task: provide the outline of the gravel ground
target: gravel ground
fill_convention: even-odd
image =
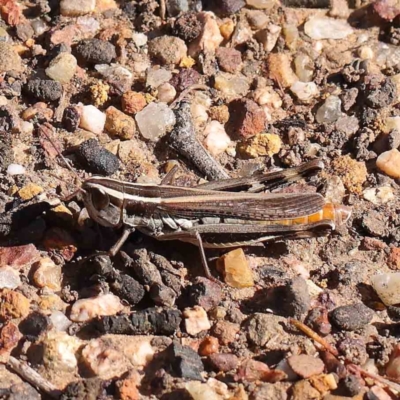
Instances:
[[[0,397],[6,399],[171,399],[218,400],[397,399],[400,393],[400,219],[399,183],[400,175],[400,7],[395,1],[293,0],[115,0],[0,0]],[[168,172],[175,170],[172,186],[191,187],[215,180],[244,177],[292,168],[314,161],[318,173],[289,185],[265,187],[275,193],[309,196],[309,207],[323,195],[325,202],[352,213],[346,224],[327,214],[334,229],[325,229],[312,237],[295,240],[285,238],[260,246],[205,250],[213,279],[206,278],[198,250],[190,243],[156,240],[136,230],[114,257],[107,254],[123,232],[97,223],[78,188],[93,174],[141,184],[160,184]],[[100,189],[92,193],[92,202],[102,209],[111,206]]]

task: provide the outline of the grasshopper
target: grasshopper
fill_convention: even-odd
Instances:
[[[204,248],[227,248],[245,246],[285,239],[307,238],[324,234],[347,222],[352,212],[348,207],[326,203],[322,195],[318,193],[257,193],[261,190],[269,190],[317,173],[324,168],[321,160],[314,160],[294,168],[250,177],[225,179],[208,183],[191,188],[173,186],[169,184],[176,170],[168,174],[159,185],[124,182],[119,180],[101,177],[92,177],[84,181],[80,190],[83,194],[83,201],[90,217],[100,225],[116,229],[123,228],[123,234],[110,251],[110,255],[116,254],[132,232],[136,230],[162,241],[177,240],[191,243],[199,247],[201,259],[207,276],[211,277]]]

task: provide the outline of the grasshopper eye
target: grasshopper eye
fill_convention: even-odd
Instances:
[[[95,209],[99,210],[103,210],[104,209],[109,205],[110,201],[108,194],[103,191],[103,190],[96,188],[92,188],[91,193],[91,197],[92,203]]]

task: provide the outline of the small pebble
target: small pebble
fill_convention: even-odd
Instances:
[[[73,77],[76,71],[77,65],[77,61],[75,57],[71,54],[64,52],[56,57],[50,62],[49,67],[47,67],[45,71],[47,76],[52,79],[61,83],[64,84],[68,83]]]
[[[185,319],[185,328],[187,333],[191,335],[196,335],[202,331],[209,330],[211,327],[211,325],[206,312],[201,306],[196,306],[192,308],[187,308],[183,311],[183,315]]]
[[[0,321],[4,322],[10,319],[18,318],[22,318],[26,317],[29,313],[30,309],[30,300],[20,293],[13,290],[7,289],[2,289],[0,292]]]
[[[185,42],[181,39],[177,37],[164,35],[156,38],[152,40],[148,43],[149,53],[151,56],[157,59],[165,65],[169,65],[171,64],[175,65],[179,64],[182,59],[187,55],[187,48]]]
[[[36,183],[30,183],[25,186],[21,188],[18,192],[19,197],[24,201],[27,201],[32,199],[43,192],[44,189],[40,186],[35,184]]]
[[[280,137],[275,134],[263,133],[253,137],[249,140],[238,144],[237,148],[241,155],[251,158],[256,158],[260,156],[266,156],[271,157],[276,154],[281,150],[282,145],[282,141]]]
[[[50,314],[49,318],[52,325],[53,329],[59,332],[64,332],[68,330],[72,323],[65,315],[63,312],[55,310]]]
[[[0,268],[0,289],[15,289],[21,285],[21,280],[18,272],[13,268],[9,266],[3,266],[1,267]]]
[[[268,57],[268,63],[269,77],[274,80],[278,82],[282,87],[287,88],[292,86],[298,79],[291,66],[291,61],[286,53],[270,53]]]
[[[135,305],[139,303],[143,298],[145,294],[145,291],[143,287],[140,283],[130,276],[126,274],[120,274],[115,281],[110,284],[111,290],[118,296],[122,299],[128,301],[131,306]]]
[[[22,62],[20,57],[11,44],[0,41],[0,73],[2,74],[11,71],[20,71],[22,68]]]
[[[189,394],[191,399],[196,400],[220,400],[223,398],[217,394],[213,388],[212,388],[207,384],[196,381],[190,381],[185,384],[185,388],[186,390]]]
[[[147,105],[146,100],[143,94],[141,93],[136,92],[132,91],[126,91],[128,92],[124,93],[121,99],[122,110],[126,113],[129,114],[134,115],[142,110]]]
[[[72,306],[70,315],[70,319],[75,322],[86,322],[94,318],[101,316],[107,316],[114,315],[123,310],[123,307],[120,301],[119,297],[112,294],[105,294],[90,298],[78,300]]]
[[[284,318],[277,315],[271,314],[259,313],[255,313],[248,318],[244,325],[247,338],[250,343],[259,347],[262,347],[268,344],[269,341],[275,337],[279,337],[283,340],[287,340],[287,335],[283,328]]]
[[[70,132],[74,132],[78,129],[80,122],[80,118],[82,110],[82,107],[72,106],[68,106],[64,111],[62,122],[63,126],[66,130]]]
[[[109,42],[97,39],[90,39],[81,41],[77,46],[75,50],[79,60],[80,58],[85,62],[92,64],[109,64],[116,57],[116,53],[115,46]]]
[[[249,99],[244,98],[242,99],[232,101],[229,105],[230,120],[228,122],[229,129],[236,137],[247,139],[260,133],[265,129],[266,121],[266,117],[262,108],[258,106],[255,102]]]
[[[99,134],[103,132],[106,121],[106,115],[93,105],[82,106],[79,126],[82,128],[94,133]]]
[[[307,283],[302,277],[298,276],[288,281],[283,290],[283,298],[282,307],[287,315],[292,317],[299,318],[306,313],[310,309],[311,305],[311,300]]]
[[[228,345],[234,343],[237,339],[237,335],[240,330],[240,324],[234,323],[228,321],[220,320],[214,325],[213,330],[213,335],[217,337],[222,345]]]
[[[353,33],[353,29],[351,27],[346,21],[338,19],[319,17],[313,17],[305,23],[304,27],[304,31],[307,35],[313,39],[317,40],[326,39],[343,39]]]
[[[175,115],[171,109],[164,103],[156,103],[152,102],[141,111],[136,114],[135,118],[141,135],[146,139],[152,141],[157,141],[161,137],[172,130],[175,124]]]
[[[220,66],[223,71],[231,73],[235,73],[239,71],[241,67],[242,62],[242,58],[241,54],[238,50],[231,48],[223,47],[219,47],[216,52],[216,57]]]
[[[197,277],[193,283],[188,289],[188,298],[191,306],[199,305],[199,306],[203,307],[206,311],[210,311],[214,307],[218,306],[221,301],[222,297],[222,293],[221,288],[218,284],[206,278],[201,277]]]
[[[217,267],[222,273],[224,277],[224,281],[230,286],[237,288],[241,288],[250,287],[254,286],[254,282],[251,269],[246,258],[244,253],[241,248],[229,252],[221,257],[217,261]]]
[[[301,82],[310,82],[312,79],[314,72],[314,65],[312,60],[308,55],[301,53],[294,58],[295,73]]]
[[[68,17],[75,17],[85,15],[94,11],[96,6],[96,0],[60,0],[60,11],[61,15]]]
[[[161,85],[170,81],[172,77],[172,72],[163,68],[152,68],[147,71],[146,82],[146,86],[147,86],[154,89]]]
[[[106,82],[112,86],[112,89],[116,94],[121,95],[130,90],[132,85],[133,79],[133,75],[131,71],[124,67],[118,64],[110,64],[112,65],[104,64],[99,64],[94,66],[96,71],[97,71],[105,78]],[[147,65],[146,65],[144,69],[147,69]]]
[[[373,188],[367,189],[363,191],[363,195],[364,199],[365,199],[376,205],[380,205],[385,204],[395,199],[395,196],[393,190],[390,186],[381,186],[383,187]]]
[[[246,0],[247,5],[250,7],[257,9],[265,10],[269,10],[275,5],[275,1],[273,0]]]
[[[314,82],[305,82],[297,81],[290,87],[290,91],[301,101],[306,103],[310,102],[313,98],[318,96],[319,94],[319,90],[317,86]]]
[[[231,142],[230,138],[225,131],[224,126],[220,122],[216,121],[210,121],[207,125],[204,131],[206,138],[204,142],[205,147],[207,148],[211,155],[216,156],[224,152],[229,146]]]
[[[160,102],[163,102],[168,104],[172,102],[175,98],[177,93],[175,88],[170,83],[166,82],[157,87],[157,97]]]
[[[48,329],[50,325],[50,321],[48,317],[40,312],[35,311],[30,314],[19,324],[19,328],[21,332],[26,336],[30,336],[34,338],[38,337]]]
[[[211,354],[208,359],[211,365],[215,370],[223,372],[227,372],[236,369],[239,363],[239,359],[236,355],[227,353],[228,354],[218,353],[214,353],[216,354]]]
[[[218,352],[219,350],[219,346],[218,339],[212,336],[208,336],[200,343],[199,350],[199,354],[202,356],[208,356]]]
[[[107,108],[106,113],[105,129],[112,135],[123,140],[131,139],[134,135],[136,131],[136,125],[134,119],[120,111],[114,107],[111,106]]]
[[[338,120],[341,114],[341,101],[339,97],[332,95],[327,98],[322,106],[317,110],[316,117],[317,122],[321,124],[328,123],[332,123]]]
[[[199,355],[191,348],[187,346],[183,346],[176,342],[174,342],[167,350],[169,354],[168,360],[171,365],[174,374],[179,377],[188,379],[193,380],[203,380],[201,373],[205,370],[201,359]]]
[[[236,98],[245,96],[248,92],[250,88],[249,82],[246,77],[239,75],[229,74],[231,73],[219,72],[215,77],[214,88],[220,91],[229,98]]]
[[[393,149],[380,154],[376,161],[376,164],[379,170],[393,178],[400,178],[400,151],[396,149]]]
[[[27,94],[39,100],[46,102],[50,102],[55,101],[61,98],[63,90],[61,83],[53,80],[37,79],[32,79],[25,85],[25,89]]]
[[[132,40],[134,44],[138,47],[142,47],[146,45],[148,40],[147,35],[143,34],[145,33],[137,32],[133,32],[132,36]]]
[[[287,361],[289,365],[295,373],[303,378],[308,378],[315,375],[321,374],[324,370],[325,366],[321,359],[314,357],[310,355],[302,354],[300,355],[295,355],[288,358]]]
[[[29,266],[40,258],[40,253],[37,249],[32,243],[27,245],[15,246],[4,247],[0,247],[0,266],[9,266],[17,270],[20,270],[24,268]]]
[[[400,272],[396,272],[394,273],[388,273],[380,274],[376,275],[371,278],[371,282],[372,286],[384,304],[388,306],[400,304]]]
[[[7,168],[7,174],[12,175],[10,176],[20,175],[24,175],[26,172],[26,168],[19,164],[10,164]]]
[[[33,265],[34,272],[32,277],[33,283],[36,287],[41,288],[47,288],[56,291],[60,291],[61,289],[62,274],[61,267],[57,265],[48,257],[42,259]]]
[[[331,322],[339,328],[344,330],[353,331],[361,329],[365,326],[370,323],[374,315],[374,312],[363,304],[361,303],[356,303],[350,305],[338,307],[332,311],[329,315]]]

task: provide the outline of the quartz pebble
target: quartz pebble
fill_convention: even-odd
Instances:
[[[99,134],[103,132],[106,120],[106,115],[93,105],[88,105],[82,107],[80,122],[80,127],[94,133]]]
[[[96,6],[96,0],[61,0],[60,5],[60,11],[61,15],[68,17],[74,17],[84,15],[90,13],[94,11]]]
[[[393,149],[380,154],[376,161],[376,164],[379,170],[393,178],[400,178],[400,151],[396,149]]]
[[[64,52],[55,57],[50,63],[49,66],[45,71],[48,77],[63,84],[68,83],[73,77],[76,71],[77,65],[77,61],[75,57],[71,54]]]
[[[212,13],[204,12],[198,14],[198,18],[203,25],[202,31],[198,37],[190,44],[188,53],[191,57],[196,58],[199,53],[203,51],[213,54],[220,45],[223,42],[224,38],[221,34],[220,29],[214,15]]]
[[[148,86],[155,89],[156,88],[162,84],[163,84],[170,81],[172,77],[172,72],[167,70],[163,68],[154,68],[147,71],[146,82],[146,86]]]
[[[152,141],[156,141],[170,131],[171,131],[175,123],[175,115],[171,109],[164,103],[156,103],[152,102],[141,111],[136,114],[135,118],[141,135],[146,139]]]
[[[225,131],[224,126],[220,122],[216,121],[210,121],[205,128],[204,133],[206,136],[204,143],[205,146],[212,155],[216,156],[224,152],[229,146],[231,141],[229,137]]]
[[[271,53],[268,57],[268,63],[269,77],[274,80],[278,82],[282,87],[287,88],[293,85],[298,79],[291,66],[291,61],[289,57],[286,53]]]
[[[314,82],[306,82],[296,81],[290,88],[291,92],[301,101],[306,103],[310,102],[313,98],[319,95],[319,90],[317,86]]]
[[[19,274],[15,269],[8,266],[2,266],[4,267],[0,267],[0,289],[4,289],[5,288],[10,289],[14,289],[20,286],[21,284],[21,280]]]
[[[248,92],[250,88],[249,82],[246,77],[239,74],[234,75],[229,73],[221,72],[215,76],[214,88],[222,92],[225,96],[233,98],[241,97],[245,96]]]
[[[201,306],[196,306],[192,308],[187,308],[183,311],[183,315],[185,319],[185,326],[186,332],[191,335],[195,335],[202,331],[211,329],[211,325],[206,312]]]
[[[90,320],[99,316],[105,316],[114,315],[123,310],[123,307],[118,297],[112,294],[106,294],[91,298],[83,299],[79,300],[74,303],[71,309],[70,319],[75,322],[86,322]]]
[[[74,371],[77,366],[78,366],[77,353],[82,344],[81,340],[64,332],[49,332],[41,343],[43,351],[43,364],[48,368],[58,372],[65,371],[63,372]]]
[[[241,288],[250,287],[254,286],[254,283],[251,270],[247,260],[242,249],[238,249],[231,251],[218,259],[217,262],[217,266],[224,276],[225,282],[229,285],[236,288]]]
[[[10,164],[7,168],[7,174],[12,176],[17,175],[22,175],[26,173],[26,168],[19,164]]]
[[[393,190],[390,186],[383,186],[376,188],[372,188],[364,190],[363,195],[364,199],[365,199],[376,205],[381,205],[386,203],[395,199],[395,196]]]
[[[254,96],[254,100],[260,105],[265,105],[274,109],[279,109],[282,105],[283,103],[281,98],[277,92],[271,87],[266,87],[262,88],[256,89],[253,95]]]
[[[34,271],[32,279],[35,286],[41,288],[47,288],[52,290],[57,291],[61,290],[61,286],[62,274],[61,267],[55,264],[50,258],[46,257],[47,258],[43,258],[33,265]]]
[[[54,330],[58,331],[59,332],[65,332],[71,326],[72,322],[67,318],[63,312],[56,310],[50,314],[49,318]]]
[[[221,400],[224,398],[223,397],[219,395],[207,384],[196,381],[190,381],[185,384],[185,388],[187,392],[188,392],[193,400]]]
[[[314,68],[312,60],[308,55],[301,53],[295,56],[294,60],[295,72],[300,81],[305,82],[310,82],[312,79],[314,71]]]
[[[333,123],[338,120],[341,114],[341,101],[339,97],[334,95],[332,95],[327,98],[322,106],[317,110],[316,117],[317,122],[321,124],[326,123]]]
[[[275,0],[246,0],[247,5],[256,9],[269,10],[276,4]]]
[[[142,47],[146,45],[148,40],[147,36],[143,33],[139,32],[133,32],[132,36],[132,40],[134,44],[138,47]]]
[[[395,273],[388,273],[380,274],[376,275],[371,278],[371,282],[372,286],[384,304],[388,306],[400,304],[400,271]]]
[[[136,131],[136,126],[135,122],[132,118],[116,108],[112,106],[107,108],[106,113],[105,129],[112,135],[119,138],[124,140],[131,139],[134,135]]]
[[[320,17],[313,17],[305,23],[304,28],[305,33],[311,38],[316,40],[327,39],[343,39],[353,33],[353,29],[351,27],[346,21],[337,19]]]
[[[175,88],[169,83],[167,82],[157,87],[157,97],[160,102],[163,102],[168,104],[172,102],[175,98],[177,93]]]

